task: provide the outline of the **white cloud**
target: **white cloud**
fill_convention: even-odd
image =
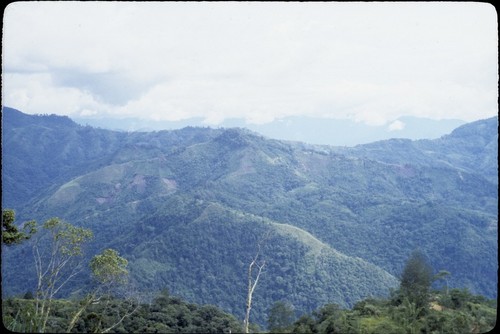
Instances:
[[[5,11],[3,43],[3,90],[4,104],[29,112],[52,112],[70,115],[89,112],[157,119],[177,120],[202,116],[208,124],[216,124],[229,117],[241,117],[258,124],[289,115],[312,115],[337,118],[350,118],[370,124],[381,125],[405,115],[472,120],[497,114],[498,53],[496,13],[494,7],[483,3],[260,3],[118,2],[20,2],[10,4]]]
[[[95,100],[93,96],[88,92],[75,88],[54,86],[50,74],[46,73],[20,74],[10,74],[8,73],[3,75],[2,98],[3,105],[14,107],[22,111],[28,111],[34,114],[49,114],[72,115],[78,115],[85,110],[93,110],[102,112],[111,107],[102,104]]]
[[[405,127],[405,123],[399,120],[397,120],[388,125],[388,130],[391,131],[400,131],[404,129]]]

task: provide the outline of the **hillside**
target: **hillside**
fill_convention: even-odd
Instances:
[[[268,235],[261,252],[267,266],[254,296],[255,321],[263,323],[266,312],[275,301],[288,299],[300,312],[308,312],[330,301],[347,307],[366,297],[387,295],[390,288],[395,287],[404,262],[413,249],[419,248],[426,253],[436,271],[443,269],[451,272],[450,286],[467,287],[474,293],[495,297],[497,293],[497,266],[498,180],[497,174],[498,122],[496,118],[468,124],[439,139],[415,141],[396,139],[348,148],[318,146],[267,139],[245,129],[184,128],[180,130],[152,132],[117,132],[80,126],[65,117],[51,116],[30,116],[4,107],[2,147],[2,206],[16,209],[20,220],[36,219],[40,221],[56,215],[74,224],[90,227],[96,236],[89,253],[94,254],[107,247],[115,248],[129,260],[131,272],[140,289],[167,289],[194,302],[215,304],[238,316],[243,316],[246,271],[260,240]],[[23,293],[32,288],[28,249],[21,247],[5,251],[2,273],[4,294]]]

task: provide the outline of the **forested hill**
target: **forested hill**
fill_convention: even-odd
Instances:
[[[346,148],[320,146],[271,140],[244,129],[185,128],[180,130],[152,132],[116,132],[77,125],[65,116],[30,116],[9,108],[2,109],[2,206],[15,209],[20,221],[32,219],[39,221],[55,216],[92,229],[95,235],[89,257],[107,248],[117,249],[129,261],[130,271],[139,289],[158,290],[165,288],[193,302],[215,304],[237,316],[244,315],[246,291],[246,270],[260,243],[262,259],[267,263],[255,293],[253,310],[256,321],[262,323],[270,306],[280,299],[292,303],[298,311],[308,312],[330,301],[347,307],[368,296],[384,296],[399,283],[397,279],[408,255],[417,247],[427,255],[435,271],[450,271],[449,285],[492,297],[497,295],[498,119],[494,118],[464,125],[441,139],[412,141],[399,139]],[[2,288],[3,294],[24,293],[33,287],[28,248],[20,246],[5,251]],[[67,288],[66,293],[86,286],[82,277]]]
[[[353,148],[337,148],[337,150],[346,154],[372,159],[388,163],[404,163],[409,162],[423,166],[438,167],[449,167],[469,173],[479,174],[489,179],[494,183],[498,183],[498,162],[497,158],[498,144],[498,121],[496,117],[488,119],[476,121],[459,127],[449,134],[434,140],[419,140],[413,141],[405,139],[397,139],[375,142],[371,144],[357,146]]]

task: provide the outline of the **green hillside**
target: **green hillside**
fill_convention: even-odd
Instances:
[[[186,128],[181,130],[137,133],[116,132],[79,126],[68,119],[55,116],[29,116],[4,107],[2,147],[2,206],[15,209],[20,220],[35,219],[39,221],[55,216],[93,230],[95,238],[89,250],[89,257],[106,248],[115,248],[129,261],[131,274],[140,290],[159,290],[166,288],[192,302],[214,304],[239,317],[243,318],[246,287],[246,271],[261,239],[268,236],[261,249],[266,266],[254,296],[253,319],[262,324],[271,305],[278,300],[288,300],[299,311],[308,312],[331,302],[347,307],[366,297],[387,295],[398,283],[397,279],[409,254],[418,248],[428,255],[436,272],[442,269],[450,272],[450,287],[469,288],[472,292],[494,298],[497,294],[497,225],[498,221],[497,132],[497,118],[468,124],[439,139],[426,141],[392,140],[349,148],[338,148],[270,140],[243,129]],[[23,293],[33,288],[28,247],[21,246],[3,251],[2,288],[4,294]],[[84,276],[67,289],[85,287]]]

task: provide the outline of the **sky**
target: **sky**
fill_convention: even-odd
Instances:
[[[304,116],[351,120],[371,125],[389,124],[396,129],[404,125],[393,121],[399,117],[406,116],[472,121],[498,115],[498,32],[496,9],[488,3],[470,2],[145,2],[58,2],[14,2],[5,7],[3,19],[2,55],[2,104],[30,114],[55,114],[79,117],[134,117],[159,121],[175,121],[201,117],[207,125],[217,125],[229,118],[243,118],[250,124],[263,124],[289,116]]]

